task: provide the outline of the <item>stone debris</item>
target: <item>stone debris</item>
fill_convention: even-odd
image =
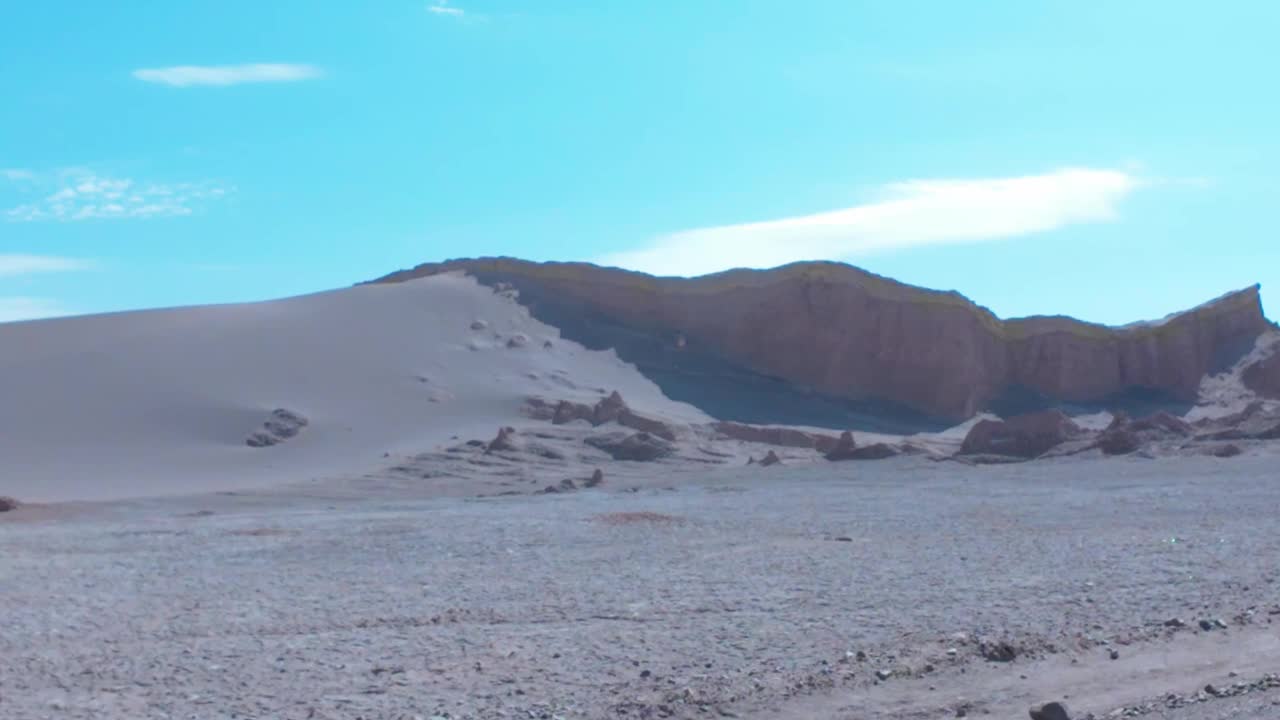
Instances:
[[[275,409],[263,424],[263,428],[250,434],[245,441],[248,446],[257,448],[273,446],[296,436],[309,424],[307,419],[298,413],[285,409]]]
[[[674,429],[664,422],[640,415],[631,410],[618,391],[614,392],[597,402],[594,406],[566,401],[558,403],[551,415],[552,423],[558,425],[583,420],[596,427],[612,422],[625,427],[655,435],[668,441],[673,441],[677,438]]]
[[[1116,709],[1097,717],[1100,720],[1114,720],[1146,716],[1158,713],[1164,710],[1172,710],[1216,699],[1233,698],[1260,692],[1269,692],[1280,689],[1280,675],[1268,674],[1253,682],[1239,681],[1223,685],[1209,684],[1197,692],[1187,694],[1171,693],[1139,703]]]
[[[983,640],[979,645],[979,653],[984,659],[994,662],[1011,662],[1017,657],[1018,653],[1017,648],[1013,646],[1010,642],[1002,640],[992,641]]]

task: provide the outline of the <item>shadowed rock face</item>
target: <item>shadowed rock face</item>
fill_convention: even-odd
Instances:
[[[959,294],[912,287],[836,262],[799,263],[765,271],[737,270],[693,279],[665,278],[577,263],[533,263],[509,259],[477,259],[424,265],[384,277],[378,282],[391,282],[461,270],[490,285],[510,284],[537,318],[560,328],[565,337],[597,349],[611,347],[657,382],[671,398],[690,402],[721,419],[760,423],[802,424],[898,432],[931,429],[971,416],[1017,388],[1050,404],[1107,404],[1135,390],[1172,401],[1194,401],[1201,377],[1240,358],[1269,325],[1262,314],[1258,287],[1248,288],[1156,324],[1112,328],[1055,316],[1003,321]]]
[[[1264,397],[1280,399],[1280,353],[1276,353],[1246,368],[1242,375],[1242,379],[1246,387]]]

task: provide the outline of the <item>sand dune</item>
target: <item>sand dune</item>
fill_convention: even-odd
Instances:
[[[247,488],[366,470],[386,453],[421,451],[457,435],[491,436],[497,426],[511,420],[530,393],[593,401],[605,390],[619,389],[636,409],[690,423],[707,419],[695,409],[666,400],[654,385],[610,352],[592,352],[559,338],[559,332],[532,319],[512,300],[461,276],[443,276],[402,284],[358,287],[263,303],[168,309],[0,325],[0,493],[32,501],[89,500]],[[279,407],[307,418],[307,426],[296,436],[272,447],[250,448],[245,441]]]

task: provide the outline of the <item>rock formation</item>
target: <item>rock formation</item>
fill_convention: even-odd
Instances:
[[[673,441],[677,438],[673,428],[664,422],[637,414],[629,408],[619,393],[615,390],[607,397],[601,400],[594,406],[566,401],[560,401],[549,416],[553,424],[565,424],[579,420],[583,420],[594,426],[598,426],[612,422],[622,426],[655,435],[665,440]],[[535,417],[545,417],[548,404],[544,401],[535,398],[526,401],[526,412]]]
[[[1057,316],[1002,320],[955,292],[940,292],[906,285],[843,264],[826,262],[799,263],[764,271],[736,270],[693,279],[664,278],[576,263],[534,263],[510,259],[476,259],[424,265],[383,277],[383,283],[461,270],[492,286],[511,289],[536,317],[560,328],[565,337],[593,348],[615,347],[622,359],[635,363],[674,399],[688,401],[725,420],[859,428],[850,418],[860,418],[874,429],[909,432],[961,420],[990,407],[1006,415],[1012,402],[1026,410],[1063,404],[1123,406],[1125,398],[1143,396],[1170,403],[1195,401],[1202,376],[1226,367],[1251,349],[1256,338],[1271,326],[1262,314],[1258,287],[1247,288],[1158,322],[1111,328]],[[815,416],[818,400],[826,402],[827,421]]]
[[[245,442],[248,446],[257,448],[273,446],[296,436],[309,424],[308,420],[301,415],[286,409],[275,409],[263,424],[262,429],[253,432],[247,437]]]
[[[845,431],[840,436],[835,446],[825,453],[824,457],[829,461],[838,461],[855,459],[854,455],[857,449],[856,443],[851,432]]]
[[[644,462],[657,460],[671,455],[675,452],[672,444],[663,439],[643,432],[633,434],[621,433],[613,433],[585,438],[585,443],[606,453],[616,460],[640,461]]]
[[[509,452],[519,450],[514,440],[515,429],[511,427],[500,427],[494,439],[487,444],[485,450],[486,454],[497,452]]]
[[[985,419],[974,425],[964,439],[960,451],[961,455],[992,455],[1030,459],[1038,457],[1053,448],[1080,435],[1082,431],[1071,419],[1058,410],[1048,410],[1001,420]]]

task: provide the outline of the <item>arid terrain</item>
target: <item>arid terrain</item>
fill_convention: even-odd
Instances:
[[[803,375],[762,380],[780,354],[716,356],[701,343],[739,338],[617,325],[595,314],[568,334],[516,287],[431,272],[428,277],[250,305],[191,308],[1,325],[0,497],[0,589],[0,718],[646,719],[735,717],[756,719],[1025,718],[1041,703],[1063,702],[1071,719],[1137,717],[1195,720],[1280,717],[1280,483],[1280,405],[1271,394],[1280,336],[1259,314],[1256,289],[1143,328],[1089,329],[1041,319],[1031,356],[1067,370],[1047,373],[1029,412],[996,414],[1012,366],[962,366],[962,375],[999,379],[972,393],[946,379],[936,389],[954,400],[932,407],[906,377],[883,397],[824,394]],[[1093,364],[1121,363],[1121,376],[1166,378],[1167,386],[1085,387],[1071,368],[1085,353]],[[978,328],[1002,360],[1020,359],[1022,331],[987,323]],[[709,404],[671,400],[705,380]],[[735,413],[729,396],[757,402],[756,422]],[[596,339],[628,335],[631,349],[588,348]],[[914,303],[917,295],[875,283],[873,292]],[[1203,373],[1191,392],[1182,385],[1187,371]],[[939,426],[939,409],[967,411]],[[953,299],[965,316],[986,317]]]
[[[1274,456],[1233,458],[1228,472],[1220,460],[1069,460],[982,468],[906,457],[879,463],[652,472],[641,464],[623,464],[599,488],[571,493],[489,497],[434,497],[433,484],[323,483],[264,492],[64,507],[0,524],[5,630],[0,636],[0,706],[9,718],[567,718],[862,718],[1025,717],[1031,703],[1064,699],[1076,717],[1136,707],[1126,718],[1251,718],[1280,716],[1280,648],[1280,532]],[[1203,695],[1206,684],[1232,697]]]

